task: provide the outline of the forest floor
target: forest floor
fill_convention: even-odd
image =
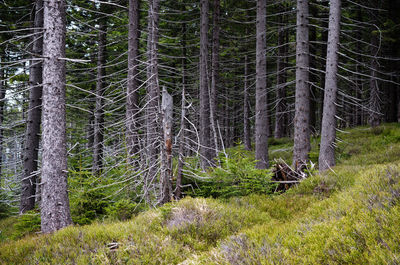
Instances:
[[[0,241],[0,264],[276,264],[400,264],[400,124],[386,124],[376,128],[358,127],[338,134],[337,165],[332,171],[322,175],[316,173],[285,193],[278,195],[252,195],[227,199],[186,198],[180,201],[170,203],[160,208],[146,211],[128,221],[120,222],[104,221],[85,226],[72,226],[50,235],[29,235],[17,240],[7,238]],[[4,237],[12,232],[12,225],[17,217],[0,220],[0,228]],[[273,157],[287,156],[287,145],[273,147]],[[317,153],[315,140],[311,156]]]

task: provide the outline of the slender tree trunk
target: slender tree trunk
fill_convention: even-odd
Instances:
[[[229,119],[230,114],[229,109],[229,89],[226,85],[225,92],[225,100],[224,109],[224,113],[223,118],[224,116],[223,131],[223,135],[222,135],[224,142],[224,147],[227,148],[229,147],[229,135],[230,117]]]
[[[278,47],[277,70],[276,100],[275,123],[274,137],[278,139],[284,137],[284,132],[286,124],[285,125],[286,99],[286,87],[285,89],[286,83],[286,57],[285,30],[286,22],[280,15],[278,18],[279,29],[278,30]]]
[[[200,135],[200,145],[201,165],[203,169],[205,169],[213,165],[214,152],[211,147],[211,142],[210,135],[211,137],[210,118],[210,98],[208,84],[207,66],[208,64],[208,35],[209,23],[208,19],[209,5],[208,0],[200,0],[201,13],[200,24],[200,129],[199,127]]]
[[[310,116],[309,111],[310,103],[309,96],[310,98],[309,83],[309,32],[308,25],[309,7],[308,0],[297,0],[297,21],[296,44],[296,90],[295,107],[294,130],[294,142],[293,165],[296,170],[301,170],[308,159],[308,154],[310,150],[310,137],[309,120]]]
[[[156,177],[158,170],[158,153],[159,137],[159,102],[160,94],[158,78],[158,54],[157,50],[158,38],[159,4],[159,0],[149,0],[148,23],[147,55],[149,64],[147,71],[147,77],[148,81],[147,90],[147,107],[146,111],[147,119],[147,145],[148,173],[145,180],[145,185],[144,189],[146,202],[150,203],[150,194],[151,184]]]
[[[380,125],[380,115],[381,111],[379,85],[378,87],[377,73],[379,65],[377,60],[378,50],[378,44],[379,46],[378,40],[376,34],[372,33],[371,36],[371,56],[374,56],[371,60],[370,75],[370,88],[369,111],[369,119],[368,121],[370,126],[375,127]]]
[[[5,82],[3,81],[4,77],[4,69],[0,64],[0,189],[2,186],[2,176],[3,152],[3,138],[4,138],[3,134],[3,130],[2,128],[4,120],[4,113],[5,97],[6,91]],[[1,57],[0,55],[0,59],[1,61]]]
[[[309,123],[310,133],[316,134],[317,130],[317,119],[316,115],[317,109],[317,94],[319,89],[315,86],[317,82],[316,75],[312,73],[309,77],[310,85],[309,84],[310,94],[309,100],[310,104],[310,108],[309,112],[310,116],[309,119]],[[315,26],[311,26],[309,30],[310,30],[309,51],[309,62],[310,68],[314,69],[317,68],[316,63],[317,58],[316,57],[316,50],[317,30]],[[318,10],[316,6],[312,5],[310,7],[311,16],[315,18],[318,16]]]
[[[43,69],[43,132],[42,136],[43,146],[42,169],[42,190],[41,213],[41,226],[42,232],[47,233],[60,229],[72,223],[70,214],[67,181],[67,160],[66,137],[66,120],[65,87],[66,78],[65,67],[65,61],[59,58],[65,58],[65,32],[66,28],[65,7],[65,2],[62,0],[48,0],[44,2],[44,25],[43,54],[44,58]]]
[[[336,107],[337,89],[338,91],[337,82],[338,58],[338,49],[340,29],[341,10],[341,0],[332,0],[330,3],[329,26],[326,68],[326,73],[323,114],[321,138],[319,158],[319,167],[320,171],[324,171],[335,165],[335,152],[334,143],[336,135]]]
[[[266,0],[258,0],[257,3],[256,36],[256,99],[255,132],[255,157],[257,161],[256,168],[260,169],[264,169],[269,166],[268,155],[268,129],[267,86],[267,82],[266,47]]]
[[[329,22],[325,20],[323,15],[319,17],[321,24],[322,29],[321,36],[321,43],[322,41],[321,48],[320,63],[322,66],[320,67],[325,67],[326,65],[327,52],[328,32]],[[322,130],[322,122],[324,103],[324,93],[322,92],[319,96],[319,111],[320,109],[319,117],[318,121],[321,127],[320,130]],[[325,91],[325,83],[326,75],[325,71],[321,71],[320,76],[321,83],[320,84],[322,91]],[[321,2],[321,3],[327,10],[329,7],[329,2]]]
[[[93,155],[94,136],[94,111],[95,105],[93,101],[96,100],[92,96],[89,100],[90,103],[89,108],[89,112],[90,112],[88,121],[87,130],[87,148],[91,155],[92,153]],[[93,92],[95,89],[96,88],[92,88]]]
[[[138,92],[139,87],[138,72],[139,40],[140,35],[139,26],[139,0],[129,0],[129,21],[128,44],[128,62],[127,93],[126,116],[126,139],[128,160],[131,165],[135,162],[134,156],[138,154],[139,150],[138,133],[137,122],[136,122],[139,109],[138,102],[139,97]]]
[[[219,39],[220,29],[219,25],[220,7],[220,0],[214,0],[213,5],[213,27],[212,60],[211,82],[210,95],[210,117],[211,125],[213,136],[213,146],[215,149],[215,156],[218,156],[218,152],[219,148],[217,131],[216,126],[216,121],[218,120],[217,113],[217,85],[218,81],[219,61]]]
[[[248,71],[248,55],[245,55],[244,60],[244,92],[243,111],[243,115],[244,137],[243,135],[244,141],[244,145],[246,150],[251,150],[250,126],[250,105],[249,98]]]
[[[103,166],[104,138],[104,93],[106,85],[105,74],[106,76],[106,49],[107,41],[106,37],[107,25],[107,21],[106,17],[102,17],[99,22],[98,48],[97,67],[96,90],[96,102],[94,114],[94,134],[93,157],[93,174],[97,175],[100,174]],[[105,13],[105,9],[102,5],[100,10]]]
[[[42,62],[38,60],[32,60],[30,63],[29,84],[30,88],[29,101],[29,105],[27,121],[24,147],[23,172],[21,186],[20,214],[33,209],[35,204],[35,198],[37,178],[38,162],[38,155],[40,136],[42,93]],[[32,53],[35,59],[41,57],[43,48],[43,35],[41,34],[43,26],[43,0],[36,0],[35,6],[34,27],[34,36],[32,49]]]
[[[362,115],[363,109],[361,104],[362,96],[362,82],[360,81],[361,77],[360,75],[356,74],[355,75],[356,80],[355,82],[356,98],[360,100],[360,105],[356,105],[354,113],[355,113],[355,125],[358,126],[362,125]],[[361,8],[357,10],[357,19],[358,21],[362,21],[362,10]],[[362,49],[361,45],[361,41],[357,41],[356,46],[356,52],[361,53]],[[357,38],[358,40],[362,40],[362,30],[361,28],[357,30]],[[361,68],[359,64],[358,63],[356,66],[356,71],[358,74],[361,70]],[[362,63],[362,58],[361,54],[359,54],[358,56],[357,54],[357,60]]]
[[[185,140],[186,120],[185,122],[186,116],[186,87],[187,83],[186,78],[186,58],[187,54],[186,49],[186,25],[187,24],[183,23],[182,28],[182,69],[182,85],[181,108],[181,114],[180,127],[181,125],[179,139],[178,164],[178,169],[176,179],[176,187],[174,193],[176,199],[180,199],[182,196],[181,188],[182,184],[183,173],[184,159],[185,155],[184,154]]]

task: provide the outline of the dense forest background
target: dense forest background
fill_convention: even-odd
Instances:
[[[186,196],[218,196],[232,192],[231,196],[253,191],[269,192],[264,183],[272,172],[268,169],[275,162],[268,157],[268,145],[294,141],[293,158],[285,160],[297,172],[308,171],[310,164],[318,164],[323,171],[334,165],[335,131],[360,125],[378,126],[381,122],[400,122],[400,2],[395,0],[344,1],[304,0],[292,1],[212,0],[190,1],[151,0],[107,1],[48,1],[2,0],[0,4],[0,206],[4,213],[22,213],[42,207],[42,216],[48,200],[61,203],[67,208],[60,226],[71,223],[70,209],[74,223],[85,224],[100,216],[123,210],[134,212]],[[235,165],[237,170],[249,171],[250,186],[242,185],[240,191],[227,188],[238,183],[211,180],[207,172],[216,171],[215,176],[228,175],[227,164]],[[48,47],[58,39],[61,56],[54,57]],[[310,153],[310,141],[320,141],[320,153]],[[58,70],[66,79],[51,79]],[[65,127],[64,131],[53,124],[54,119]],[[58,91],[55,95],[51,89],[58,81]],[[46,36],[61,30],[55,39]],[[53,56],[56,62],[54,69],[49,66]],[[241,155],[247,152],[251,154],[248,159]],[[48,213],[59,209],[56,204]],[[45,231],[61,228],[56,225]],[[62,196],[50,199],[56,193]]]

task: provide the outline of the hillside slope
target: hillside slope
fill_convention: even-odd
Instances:
[[[400,125],[388,124],[375,129],[357,128],[338,134],[338,165],[330,172],[324,175],[313,175],[298,186],[281,195],[253,195],[222,200],[198,198],[187,198],[141,214],[127,222],[99,223],[81,227],[75,226],[66,228],[51,235],[28,236],[17,241],[9,240],[0,245],[0,264],[7,264],[400,264]],[[311,157],[315,156],[317,150],[312,150]]]

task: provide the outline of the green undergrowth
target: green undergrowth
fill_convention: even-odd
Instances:
[[[19,240],[6,239],[0,246],[0,264],[400,264],[400,127],[396,124],[387,124],[374,129],[363,127],[353,129],[338,134],[337,166],[325,174],[315,174],[284,194],[277,195],[252,193],[246,196],[239,196],[220,199],[186,198],[178,202],[173,202],[156,209],[145,211],[127,221],[115,221],[107,220],[84,226],[72,226],[50,235],[31,234]],[[290,144],[286,139],[275,145],[271,144],[271,156],[285,155],[284,159],[290,163]],[[0,230],[10,226],[16,219],[7,218],[0,221]],[[313,139],[313,154],[317,153],[317,140]],[[13,232],[4,230],[8,234]]]

